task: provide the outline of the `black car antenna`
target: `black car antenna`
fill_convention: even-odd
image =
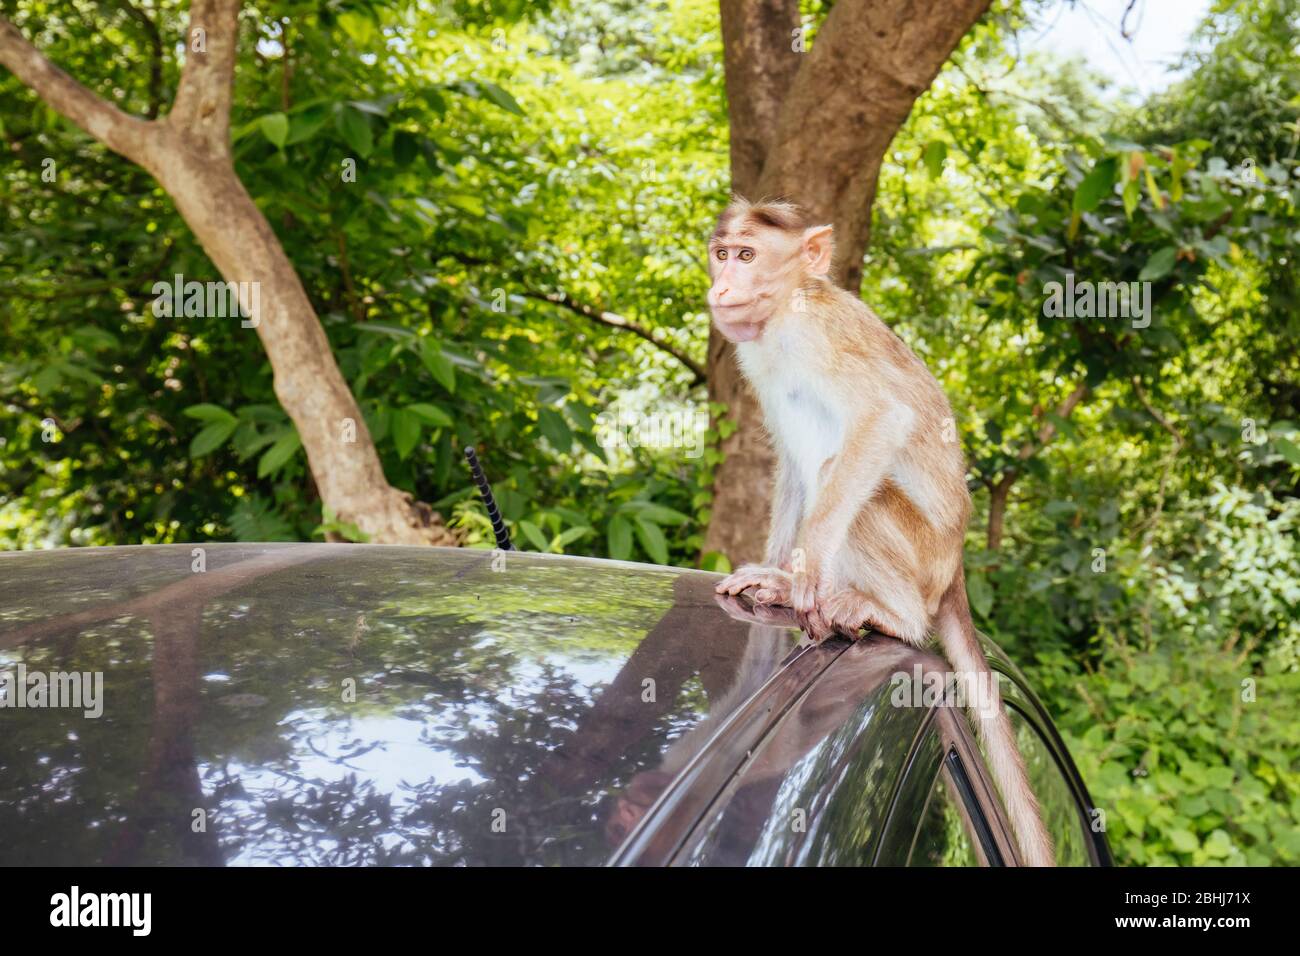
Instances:
[[[472,477],[476,485],[489,517],[498,548],[507,551],[515,550],[508,531],[500,514],[489,484],[485,476],[473,446],[466,446],[464,452],[469,465]]]

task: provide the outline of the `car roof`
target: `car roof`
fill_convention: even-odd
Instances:
[[[88,690],[102,674],[101,715],[68,706],[0,708],[0,863],[249,863],[596,864],[648,838],[647,825],[684,827],[689,813],[703,813],[754,739],[850,645],[840,640],[814,647],[793,627],[739,620],[724,612],[712,593],[717,574],[577,557],[479,550],[331,544],[203,544],[0,554],[0,675],[85,674]],[[870,693],[887,671],[860,664],[867,642],[860,642],[855,684],[818,681],[847,701]],[[938,659],[879,637],[891,668],[934,667]],[[213,821],[202,833],[192,826],[198,811]]]

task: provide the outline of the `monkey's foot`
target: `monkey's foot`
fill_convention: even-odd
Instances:
[[[862,629],[867,628],[914,645],[925,641],[925,624],[918,626],[881,606],[869,596],[856,589],[850,588],[835,593],[822,601],[817,609],[830,631],[854,639],[858,638]]]
[[[715,588],[717,594],[737,595],[746,590],[754,588],[753,601],[759,605],[789,605],[792,581],[790,573],[776,567],[746,566],[739,569],[720,582]]]
[[[812,640],[819,643],[836,633],[829,620],[825,617],[820,608],[815,608],[807,612],[795,612],[799,625]]]

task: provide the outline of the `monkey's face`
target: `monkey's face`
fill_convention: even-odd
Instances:
[[[714,323],[725,338],[734,343],[757,340],[773,318],[790,311],[794,293],[808,276],[825,274],[826,269],[821,267],[820,231],[814,236],[815,230],[789,231],[755,223],[740,222],[716,234],[709,242],[709,266],[712,283],[707,298]],[[817,227],[825,232],[825,246],[829,251],[829,227]],[[827,268],[830,254],[825,254]]]

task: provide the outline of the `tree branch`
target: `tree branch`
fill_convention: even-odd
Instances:
[[[193,0],[185,45],[186,57],[174,104],[167,118],[169,125],[183,133],[191,146],[213,155],[228,156],[230,152],[229,130],[234,71],[237,49],[240,0]]]
[[[133,276],[122,278],[110,278],[76,285],[56,286],[50,291],[38,291],[24,289],[15,284],[0,287],[0,292],[19,298],[34,300],[54,300],[70,298],[81,298],[119,289],[129,296],[146,297],[152,295],[151,288],[140,288],[137,284],[158,278],[172,256],[175,247],[170,240],[164,240],[161,258]]]
[[[1013,466],[1006,470],[996,482],[983,480],[990,493],[988,522],[986,530],[986,548],[990,551],[999,550],[1003,537],[1005,513],[1011,489],[1020,474],[1020,468]],[[1016,454],[1019,462],[1027,461],[1042,450],[1055,435],[1057,427],[1053,421],[1046,421],[1040,428],[1034,439],[1024,443]],[[1068,418],[1078,404],[1088,393],[1088,386],[1081,381],[1056,408],[1055,416],[1062,419]]]
[[[1183,437],[1166,418],[1150,402],[1144,390],[1138,377],[1134,376],[1131,380],[1135,394],[1149,415],[1167,432],[1176,440],[1178,450],[1182,449],[1186,443]]]
[[[1034,106],[1050,117],[1062,130],[1073,130],[1077,124],[1069,119],[1054,105],[1047,101],[1000,88],[985,87],[968,72],[957,57],[953,57],[951,61],[956,69],[962,74],[976,92],[986,98],[992,95],[1004,96]]]
[[[782,104],[803,60],[803,54],[795,51],[795,32],[800,26],[799,0],[720,0],[719,8],[724,52],[724,69],[730,121],[730,164],[733,190],[747,196],[756,189],[775,135]]]
[[[530,289],[523,289],[521,294],[528,298],[558,306],[597,323],[633,333],[676,359],[692,372],[692,387],[703,384],[708,380],[705,367],[675,346],[656,337],[654,333],[618,314],[598,309],[575,300],[564,292],[546,293]],[[452,250],[436,253],[435,258],[445,257],[470,266],[485,266],[494,264],[491,260]]]
[[[149,121],[130,115],[81,84],[51,62],[31,44],[9,20],[0,16],[0,62],[50,106],[113,151],[146,168],[152,168],[147,161],[157,134],[157,127]]]
[[[649,330],[617,314],[601,310],[576,301],[563,292],[545,293],[525,289],[522,294],[526,297],[556,305],[603,325],[631,332],[677,359],[693,373],[692,385],[702,384],[708,379],[705,367],[675,346],[658,338]]]
[[[861,259],[869,237],[877,177],[885,152],[917,100],[928,88],[958,43],[990,5],[990,0],[948,0],[944,3],[920,4],[907,0],[862,0],[832,5],[784,96],[772,142],[779,145],[766,156],[756,194],[797,200],[813,217],[834,224],[838,247],[830,278],[851,291],[857,291],[861,276]]]
[[[1048,420],[1040,429],[1035,442],[1028,442],[1022,446],[1018,454],[1019,460],[1024,461],[1036,454],[1053,438],[1056,432],[1056,425]],[[1067,419],[1079,402],[1086,396],[1088,389],[1087,383],[1079,383],[1074,389],[1061,403],[1055,411],[1055,417],[1063,419]]]

